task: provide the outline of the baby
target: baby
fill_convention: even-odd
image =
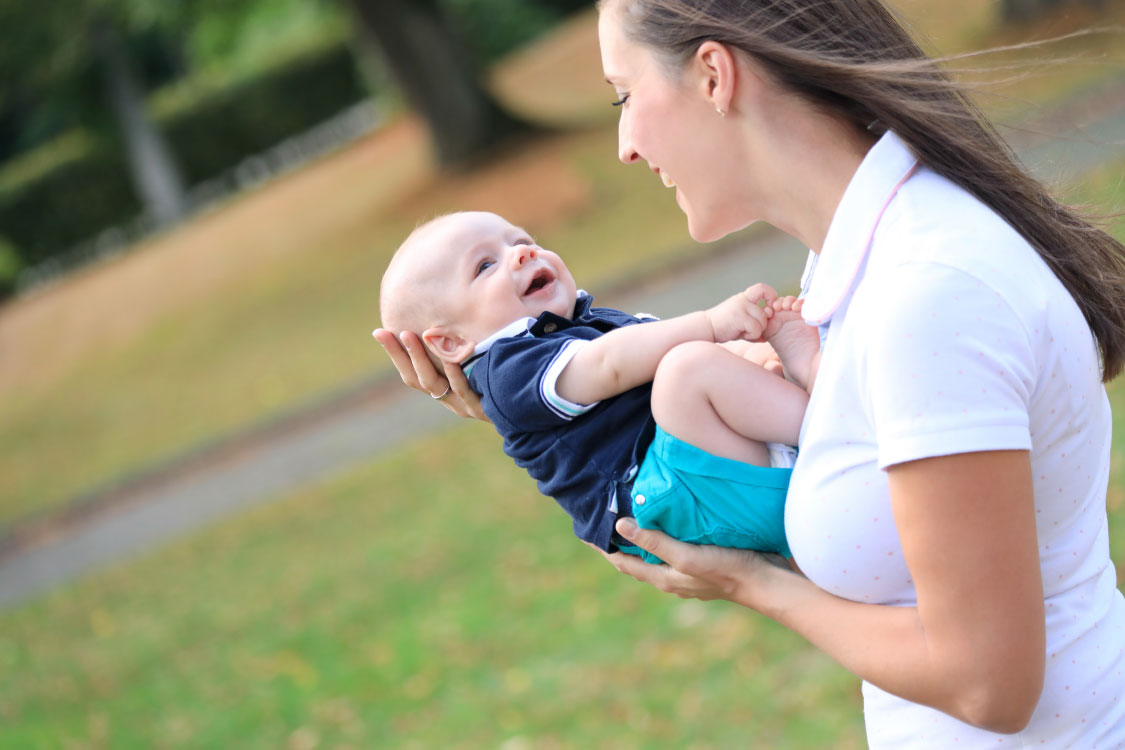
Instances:
[[[552,497],[571,515],[576,536],[608,552],[619,549],[658,563],[659,559],[624,542],[613,530],[617,517],[633,516],[641,528],[656,528],[684,541],[789,554],[784,534],[783,510],[799,429],[819,358],[818,334],[799,317],[800,300],[781,298],[767,285],[757,284],[710,309],[660,321],[638,318],[613,309],[594,308],[557,254],[539,247],[524,231],[492,213],[466,212],[442,216],[416,229],[395,253],[382,280],[380,306],[384,326],[395,333],[419,330],[432,360],[461,364],[486,413],[504,440],[504,451],[535,478],[542,493]]]

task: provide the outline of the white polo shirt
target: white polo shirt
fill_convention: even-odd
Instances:
[[[1074,300],[1032,248],[996,214],[959,187],[921,166],[899,138],[888,133],[869,152],[842,198],[805,296],[804,317],[827,328],[821,366],[801,431],[800,450],[787,500],[786,533],[797,563],[816,585],[841,597],[874,604],[914,606],[916,593],[903,558],[890,503],[885,467],[905,461],[966,452],[1007,449],[1031,451],[1038,537],[1046,606],[1047,660],[1045,689],[1029,726],[1016,736],[981,731],[937,711],[902,700],[866,683],[862,686],[870,748],[1125,748],[1125,606],[1109,556],[1106,501],[1112,423],[1095,342]]]

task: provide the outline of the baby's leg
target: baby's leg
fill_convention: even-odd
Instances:
[[[715,455],[761,466],[770,465],[766,442],[796,444],[808,396],[800,387],[717,345],[704,342],[691,342],[675,347],[660,362],[654,379],[652,395],[652,411],[657,424],[672,436]]]
[[[784,369],[780,359],[773,347],[768,342],[749,342],[742,340],[733,340],[735,341],[724,342],[719,345],[746,360],[752,362],[777,375],[784,375]]]

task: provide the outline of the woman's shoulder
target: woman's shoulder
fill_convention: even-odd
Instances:
[[[903,188],[890,205],[873,239],[868,274],[880,283],[906,287],[910,296],[962,292],[969,293],[983,286],[1015,309],[1040,310],[1059,295],[1070,298],[1064,288],[1029,242],[991,208],[959,186],[927,169],[921,169]]]

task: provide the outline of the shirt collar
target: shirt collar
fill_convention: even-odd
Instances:
[[[472,355],[461,364],[462,368],[467,372],[495,343],[502,339],[527,335],[538,319],[528,316],[516,320],[487,337],[477,344]],[[580,288],[577,292],[573,319],[577,319],[588,312],[592,304],[592,296]],[[540,319],[545,315],[551,315],[551,313],[542,313]]]
[[[572,318],[577,321],[588,313],[592,305],[593,299],[591,295],[584,290],[578,289],[574,313]]]
[[[860,269],[867,255],[876,228],[886,209],[903,183],[913,174],[918,165],[917,159],[902,140],[889,130],[869,151],[849,183],[835,212],[804,297],[803,316],[808,323],[820,325],[828,321],[857,281]]]

